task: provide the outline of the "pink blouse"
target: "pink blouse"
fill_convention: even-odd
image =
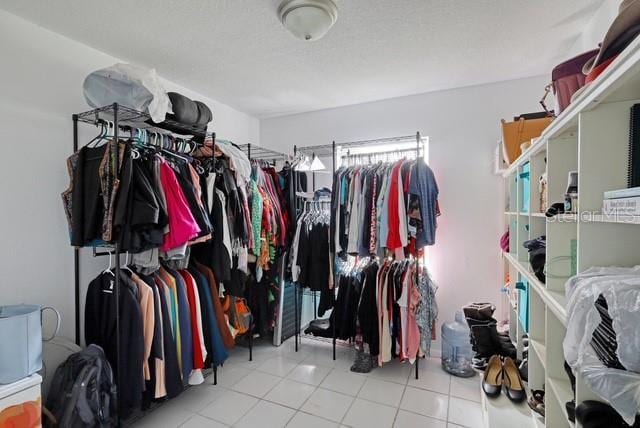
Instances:
[[[179,184],[174,171],[166,162],[162,162],[160,172],[161,183],[166,196],[169,226],[169,231],[164,237],[164,241],[161,250],[165,252],[181,246],[185,244],[197,236],[201,230],[192,214],[182,190]]]

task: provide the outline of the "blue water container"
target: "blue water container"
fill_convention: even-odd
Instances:
[[[441,329],[442,335],[442,354],[441,361],[443,369],[451,374],[461,377],[470,377],[476,375],[472,365],[473,352],[470,340],[470,330],[466,322],[462,311],[457,311],[455,315],[455,321],[443,324]]]

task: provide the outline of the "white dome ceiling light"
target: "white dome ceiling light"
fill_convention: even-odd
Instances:
[[[309,41],[314,41],[323,37],[336,22],[338,10],[333,0],[283,0],[278,9],[278,15],[284,27],[296,37],[302,40]]]

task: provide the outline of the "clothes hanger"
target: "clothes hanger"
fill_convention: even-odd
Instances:
[[[89,146],[92,144],[102,140],[103,136],[106,135],[106,130],[105,125],[103,121],[101,121],[100,124],[100,130],[99,134],[90,141],[85,145]]]
[[[103,274],[108,273],[112,275],[114,275],[112,271],[113,252],[110,250],[108,250],[109,256],[109,264],[107,268],[103,272]]]
[[[125,256],[125,261],[124,265],[121,265],[121,269],[122,269],[129,271],[132,275],[134,272],[130,269],[129,264],[129,258],[130,254],[129,251],[126,251]]]

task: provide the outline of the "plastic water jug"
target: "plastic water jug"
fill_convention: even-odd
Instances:
[[[470,340],[470,330],[466,322],[462,311],[457,311],[455,315],[455,321],[443,324],[441,329],[442,335],[442,366],[444,370],[456,376],[463,377],[470,377],[476,374],[471,364],[472,362],[473,352]]]

